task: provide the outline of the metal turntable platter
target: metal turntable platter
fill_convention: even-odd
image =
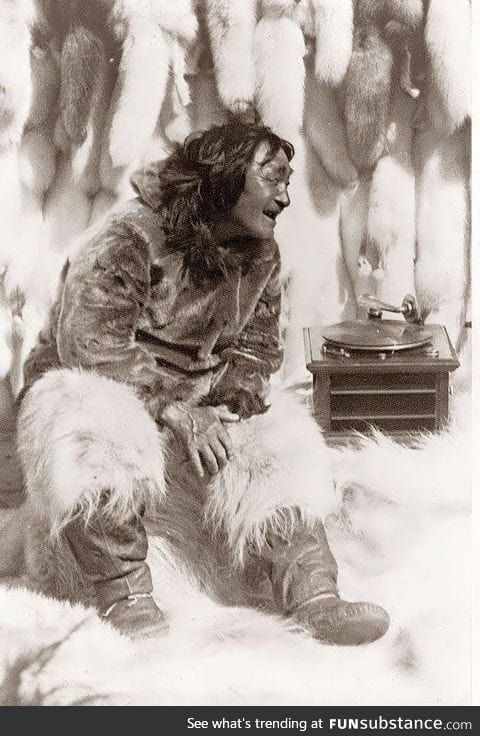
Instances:
[[[392,351],[419,347],[430,341],[434,334],[426,327],[394,320],[371,319],[365,320],[346,321],[320,329],[321,335],[329,342],[340,347],[354,350],[373,351]]]

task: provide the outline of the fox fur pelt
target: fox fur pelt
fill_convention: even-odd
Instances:
[[[313,324],[330,324],[351,316],[352,298],[341,247],[339,229],[340,205],[340,189],[329,176],[307,140],[299,139],[296,146],[295,173],[292,177],[290,190],[291,202],[287,217],[279,219],[276,229],[276,237],[280,250],[282,262],[283,302],[282,306],[285,335],[285,354],[280,376],[286,385],[310,380],[311,376],[306,369],[305,364],[302,331],[303,327]]]
[[[418,131],[414,140],[414,161],[416,173],[417,223],[417,255],[415,269],[415,286],[421,312],[426,321],[445,325],[453,345],[457,347],[465,318],[465,303],[467,296],[467,289],[470,227],[469,184],[470,129],[467,124],[448,137],[440,136],[432,126],[428,125]]]
[[[370,179],[362,176],[359,180],[357,187],[342,192],[340,199],[340,214],[339,221],[342,252],[351,287],[354,297],[354,309],[356,318],[366,317],[366,311],[358,303],[358,299],[362,294],[375,292],[375,283],[372,275],[372,268],[366,257],[368,207],[370,191]]]
[[[432,124],[444,135],[449,135],[459,128],[471,114],[471,6],[469,0],[429,0],[425,26],[425,40],[429,64],[427,103]]]
[[[410,0],[403,2],[396,0],[357,0],[354,6],[354,28],[352,57],[342,87],[347,135],[350,155],[355,165],[361,169],[371,169],[383,153],[385,148],[392,73],[395,60],[394,45],[389,38],[388,30],[394,24],[406,34],[415,33],[423,19],[423,0]]]
[[[145,0],[140,5],[132,0],[115,0],[113,11],[116,34],[122,46],[118,85],[109,137],[109,150],[113,167],[124,166],[141,156],[148,140],[153,134],[165,95],[173,51],[178,52],[174,40],[186,46],[194,40],[197,30],[197,22],[191,6],[191,0],[156,0]]]
[[[353,11],[353,0],[312,0],[314,24],[315,28],[315,75],[319,81],[331,86],[337,86],[342,82],[347,70],[352,51]]]
[[[112,56],[116,51],[113,35],[110,31],[108,21],[111,5],[109,0],[45,0],[43,5],[47,19],[54,34],[54,45],[57,52],[61,75],[61,82],[58,127],[57,136],[77,146],[81,145],[87,137],[87,128],[91,107],[96,94],[96,75],[103,62],[103,55]]]
[[[103,190],[94,203],[94,219],[98,218],[103,207],[131,196],[129,179],[134,170],[144,163],[165,158],[169,151],[169,140],[176,142],[184,139],[191,129],[187,110],[190,100],[189,86],[185,80],[187,50],[195,38],[198,24],[190,0],[143,0],[139,3],[134,0],[115,0],[112,9],[111,22],[117,41],[121,47],[118,75],[104,128],[100,160],[100,178]],[[171,120],[165,119],[170,114]]]
[[[214,63],[218,90],[223,104],[231,112],[235,114],[246,113],[253,106],[255,91],[255,74],[253,54],[253,36],[256,20],[256,0],[245,0],[241,4],[236,0],[206,0],[206,17]]]
[[[256,93],[257,107],[261,120],[275,132],[295,143],[303,122],[305,69],[303,60],[306,50],[304,38],[300,25],[296,22],[294,12],[296,4],[292,2],[275,2],[271,0],[265,0],[262,4],[263,14],[255,29],[254,38],[254,52],[256,75]],[[281,12],[281,6],[285,6],[285,13]],[[277,73],[279,69],[283,70],[281,76]]]
[[[305,81],[305,97],[304,128],[306,136],[320,158],[327,172],[334,182],[342,187],[352,187],[357,183],[358,173],[348,153],[344,121],[340,113],[334,92],[327,84],[320,82],[316,76],[307,73]]]
[[[398,87],[393,95],[389,116],[388,134],[389,140],[388,153],[378,161],[371,179],[368,208],[365,256],[372,268],[372,274],[376,284],[375,292],[378,298],[399,305],[405,295],[414,293],[415,224],[415,176],[412,161],[412,143],[413,131],[411,120],[416,103]]]
[[[2,0],[0,6],[0,153],[12,145],[19,143],[27,120],[31,104],[32,88],[30,65],[30,48],[32,41],[32,29],[36,16],[36,8],[34,0]]]

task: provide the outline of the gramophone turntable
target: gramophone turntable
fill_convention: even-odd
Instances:
[[[460,365],[445,328],[440,325],[422,323],[414,297],[407,295],[399,307],[385,303],[369,295],[365,295],[358,301],[368,309],[368,319],[342,322],[329,326],[304,328],[304,336],[307,367],[313,376],[313,412],[328,441],[333,444],[342,443],[351,439],[359,432],[364,433],[376,428],[407,443],[420,431],[433,431],[441,429],[448,417],[449,373]],[[403,319],[383,319],[383,311],[402,315]]]

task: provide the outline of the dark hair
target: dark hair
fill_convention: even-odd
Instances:
[[[155,171],[155,180],[149,186],[157,191],[158,205],[163,217],[163,225],[169,245],[175,249],[185,251],[184,263],[195,283],[202,283],[207,279],[218,280],[225,271],[225,254],[214,241],[211,230],[212,226],[232,210],[244,189],[246,171],[259,144],[265,142],[269,145],[268,161],[282,148],[290,161],[295,152],[292,144],[273,133],[268,127],[255,123],[246,123],[233,120],[224,124],[189,136]]]

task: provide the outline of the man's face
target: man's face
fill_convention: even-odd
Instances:
[[[292,172],[287,156],[282,149],[278,150],[275,155],[271,157],[268,143],[262,142],[256,149],[252,161],[247,168],[244,189],[232,211],[232,217],[236,225],[240,230],[257,239],[272,239],[277,217],[290,203],[288,192],[289,179]]]

